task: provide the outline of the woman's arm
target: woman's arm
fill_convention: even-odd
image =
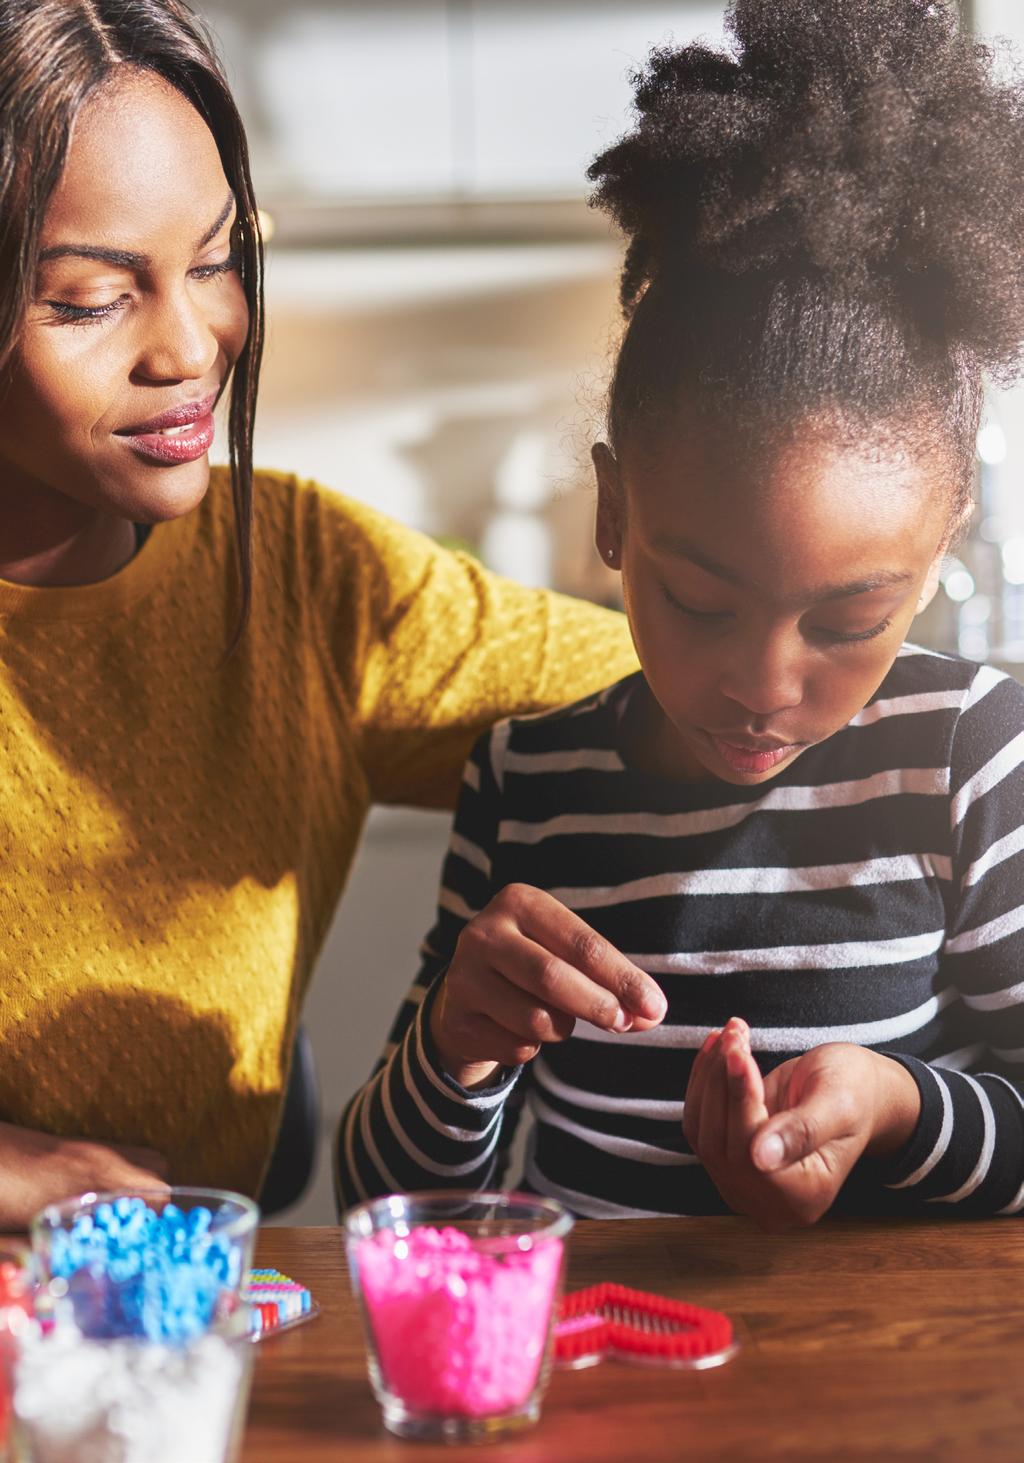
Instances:
[[[452,552],[376,511],[323,489],[300,485],[296,490],[297,541],[304,546],[294,573],[310,581],[299,597],[312,604],[374,802],[453,808],[462,768],[477,737],[505,716],[544,710],[576,700],[636,669],[636,660],[625,616],[568,597],[528,588],[490,573],[470,555]]]
[[[59,1137],[6,1123],[0,1123],[0,1230],[23,1230],[44,1205],[65,1200],[88,1191],[105,1192],[121,1189],[163,1190],[166,1186],[167,1163],[159,1154],[144,1148]]]

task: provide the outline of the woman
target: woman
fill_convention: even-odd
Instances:
[[[293,1035],[307,980],[373,801],[449,805],[473,736],[504,712],[542,707],[581,693],[632,660],[625,624],[612,615],[505,583],[369,510],[282,475],[252,473],[251,438],[262,332],[259,234],[243,130],[209,43],[188,7],[173,0],[0,0],[0,809],[0,1115],[0,1226],[22,1225],[41,1204],[80,1191],[170,1181],[216,1184],[258,1193],[277,1128]],[[208,467],[215,401],[230,388],[231,473]]]

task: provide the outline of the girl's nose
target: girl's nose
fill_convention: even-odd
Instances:
[[[798,647],[794,646],[781,634],[740,643],[724,665],[719,685],[720,692],[751,715],[762,719],[797,707],[803,699],[803,678]]]

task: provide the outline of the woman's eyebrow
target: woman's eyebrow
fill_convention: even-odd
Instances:
[[[798,602],[810,604],[828,600],[846,598],[887,588],[895,588],[909,583],[914,576],[909,572],[883,570],[859,580],[841,584],[811,586],[801,593]],[[696,545],[686,539],[660,537],[654,541],[656,548],[684,559],[712,575],[741,588],[746,584],[743,577],[714,559]]]
[[[233,190],[229,190],[227,198],[218,217],[204,235],[194,246],[194,251],[198,252],[213,240],[221,230],[229,217],[235,204],[235,197]]]
[[[39,263],[67,257],[77,257],[111,264],[119,267],[141,269],[149,264],[149,257],[142,253],[93,245],[69,243],[50,247],[42,251],[39,256]]]
[[[122,268],[135,269],[146,269],[152,261],[145,253],[89,244],[67,243],[53,246],[42,251],[38,258],[40,263],[67,257],[77,257],[109,264]],[[217,218],[193,247],[194,252],[198,252],[213,240],[223,227],[231,212],[235,202],[234,193],[229,191],[227,199]]]

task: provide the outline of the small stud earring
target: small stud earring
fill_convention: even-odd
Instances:
[[[607,551],[607,557],[610,562],[614,559],[614,549],[610,548]]]

